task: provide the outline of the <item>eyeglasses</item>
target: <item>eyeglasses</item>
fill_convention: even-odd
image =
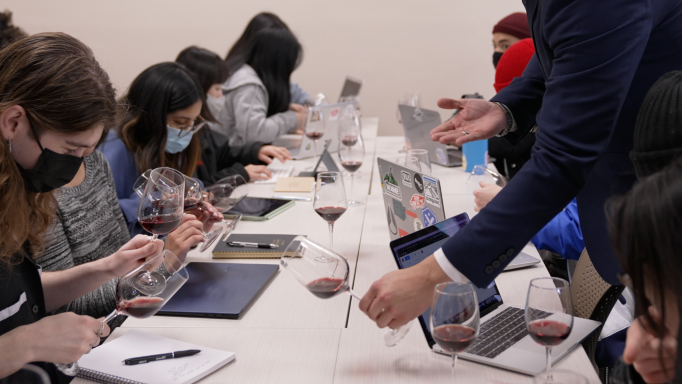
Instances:
[[[199,130],[204,127],[207,123],[202,116],[198,116],[189,126],[173,126],[178,124],[172,121],[167,124],[171,125],[171,126],[182,131],[178,133],[178,137],[183,137],[191,133],[197,132]]]

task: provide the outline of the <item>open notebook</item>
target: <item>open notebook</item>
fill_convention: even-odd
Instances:
[[[193,383],[215,371],[235,358],[235,353],[208,348],[132,329],[116,339],[92,350],[89,354],[84,355],[78,362],[80,369],[77,377],[101,383],[117,383],[131,384],[144,383],[148,384],[175,383],[180,384]],[[190,349],[200,349],[201,353],[191,356],[136,365],[124,365],[123,360],[130,358],[177,351]]]

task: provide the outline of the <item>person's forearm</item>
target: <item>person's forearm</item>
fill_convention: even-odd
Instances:
[[[24,335],[24,333],[26,326],[22,326],[0,336],[0,379],[8,376],[18,371],[27,363],[32,362],[32,355],[30,349],[26,347],[27,344],[25,338],[30,336],[30,334]]]
[[[41,277],[44,294],[46,309],[49,312],[55,310],[92,291],[116,277],[107,266],[108,258],[104,258],[99,260],[83,264],[66,270],[54,272],[43,272]]]

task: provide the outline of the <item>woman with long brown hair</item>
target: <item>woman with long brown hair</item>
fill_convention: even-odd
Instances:
[[[132,269],[140,260],[157,253],[157,243],[148,244],[145,236],[135,237],[103,262],[85,264],[61,272],[42,272],[33,259],[41,254],[45,231],[54,219],[55,201],[51,191],[70,182],[79,170],[85,153],[95,147],[102,136],[104,128],[113,125],[115,107],[114,90],[107,75],[99,65],[90,49],[76,39],[62,33],[43,33],[20,39],[0,51],[0,208],[0,357],[0,379],[18,371],[26,363],[39,361],[54,381],[59,379],[52,363],[70,363],[99,343],[100,337],[109,333],[106,325],[91,317],[67,313],[45,317],[46,313],[68,303]],[[14,374],[8,381],[26,382]]]

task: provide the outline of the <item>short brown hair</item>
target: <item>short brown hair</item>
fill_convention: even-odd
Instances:
[[[16,104],[23,107],[32,126],[45,130],[67,133],[87,131],[101,125],[108,128],[114,124],[116,104],[115,91],[106,72],[102,69],[89,48],[77,39],[62,33],[41,33],[17,40],[0,51],[0,114]],[[36,256],[42,249],[42,235],[53,220],[56,203],[50,193],[37,194],[27,192],[22,177],[6,142],[1,139],[0,150],[0,247],[0,261],[6,261],[19,252],[26,242],[30,244],[32,253]]]
[[[12,12],[7,10],[0,13],[0,49],[4,48],[7,45],[15,40],[22,38],[27,36],[26,32],[19,28],[13,25],[12,20]]]

